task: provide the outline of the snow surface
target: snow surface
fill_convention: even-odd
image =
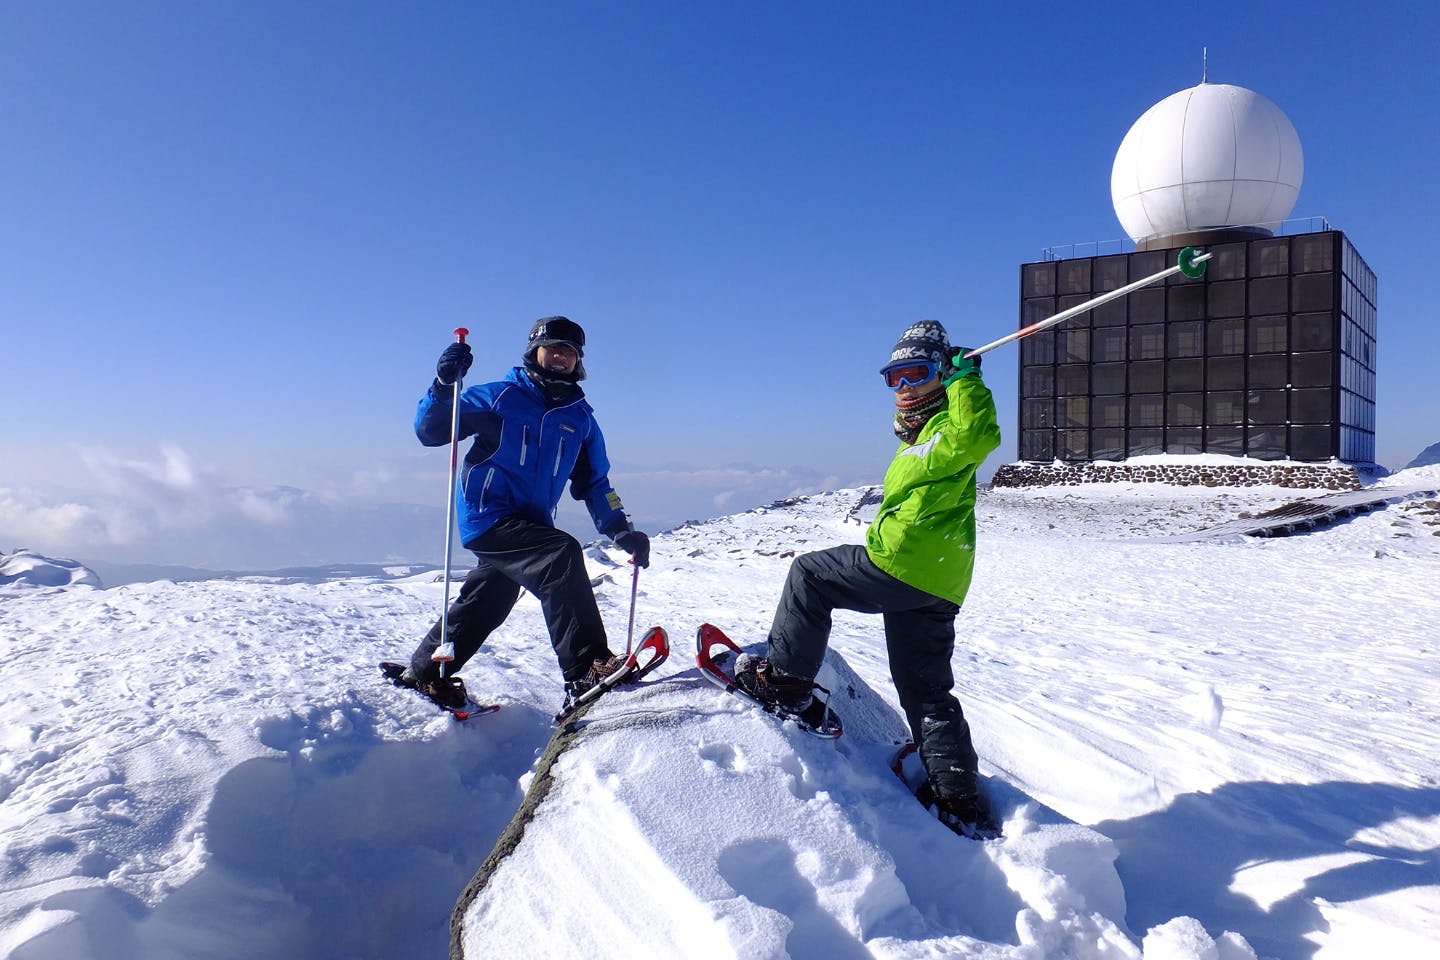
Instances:
[[[60,560],[49,558],[30,550],[21,549],[9,555],[0,554],[0,586],[13,585],[23,587],[52,587],[85,585],[97,587],[102,585],[98,576],[87,567],[72,560]]]
[[[1440,464],[1440,441],[1429,446],[1419,454],[1408,464],[1408,468],[1417,468],[1432,467]]]
[[[1182,543],[1146,542],[1297,500],[1297,490],[1101,486],[984,493],[975,584],[960,618],[955,670],[991,797],[1006,817],[1005,839],[981,844],[955,837],[927,816],[887,767],[901,728],[878,618],[838,613],[825,673],[848,728],[841,741],[822,742],[749,709],[699,678],[690,654],[696,625],[709,619],[746,645],[762,641],[793,552],[863,539],[864,491],[842,491],[679,529],[655,539],[652,567],[641,574],[637,628],[664,624],[676,651],[643,688],[606,697],[592,711],[516,852],[500,866],[466,912],[465,957],[898,958],[1354,958],[1431,956],[1440,938],[1440,638],[1440,501],[1419,495],[1305,536]],[[536,602],[527,596],[465,672],[473,692],[505,704],[500,712],[462,725],[378,679],[375,661],[405,655],[439,609],[443,586],[428,574],[308,583],[259,578],[116,586],[0,586],[0,956],[20,960],[442,957],[452,905],[518,807],[549,735],[561,688]],[[631,580],[617,553],[589,549],[612,644],[624,645]],[[1388,477],[1396,485],[1440,481],[1440,467]]]

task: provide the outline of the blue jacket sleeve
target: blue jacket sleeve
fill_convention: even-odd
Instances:
[[[608,479],[609,463],[602,434],[598,425],[592,422],[592,430],[585,441],[570,478],[571,493],[574,498],[584,502],[598,531],[612,538],[631,526],[618,494],[613,490]]]
[[[414,426],[417,437],[424,446],[442,446],[450,443],[453,394],[453,387],[441,384],[437,379],[419,401]],[[463,439],[478,433],[490,408],[481,385],[463,389],[460,399],[460,411],[458,439]]]

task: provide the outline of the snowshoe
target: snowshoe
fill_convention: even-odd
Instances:
[[[461,678],[452,676],[417,683],[405,664],[387,661],[378,664],[382,675],[396,686],[415,691],[460,721],[500,710],[499,704],[483,704],[475,701],[468,696]]]
[[[584,678],[567,683],[564,706],[554,718],[554,723],[561,724],[583,708],[619,685],[637,683],[667,659],[670,651],[667,632],[661,627],[656,626],[649,629],[630,655],[614,655],[608,659],[595,661]]]
[[[698,628],[696,662],[703,676],[717,686],[780,719],[793,721],[806,733],[822,739],[835,739],[843,734],[843,726],[838,716],[829,709],[828,701],[814,695],[817,691],[828,695],[828,690],[810,681],[788,676],[772,668],[766,660],[743,652],[718,627],[705,623]],[[725,662],[734,656],[733,674],[726,671]]]
[[[892,771],[914,794],[917,800],[943,824],[958,835],[974,840],[994,840],[1003,837],[1001,824],[983,795],[977,794],[971,797],[957,798],[940,797],[936,794],[920,760],[917,745],[912,741],[907,741],[897,752],[891,762]]]

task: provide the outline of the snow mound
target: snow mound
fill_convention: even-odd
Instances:
[[[1406,466],[1405,470],[1426,467],[1440,466],[1440,441],[1429,446],[1419,454]]]
[[[839,741],[820,741],[708,685],[687,669],[625,695],[602,699],[583,720],[583,734],[554,767],[555,781],[517,848],[463,908],[463,957],[522,956],[541,939],[565,957],[564,944],[623,943],[629,956],[706,957],[810,957],[1065,956],[1082,960],[1143,957],[1125,928],[1126,897],[1115,863],[1118,848],[1108,837],[1063,817],[1000,780],[987,778],[983,789],[1005,820],[1005,838],[981,844],[956,837],[926,812],[889,768],[892,754],[908,734],[899,713],[831,648],[819,677],[845,721],[847,734]],[[592,837],[603,837],[603,854],[592,850]]]
[[[0,586],[33,587],[64,587],[81,586],[102,587],[101,581],[94,571],[73,560],[49,558],[30,550],[21,549],[10,555],[0,554]]]

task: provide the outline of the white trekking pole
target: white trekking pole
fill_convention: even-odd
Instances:
[[[1177,273],[1181,273],[1194,280],[1205,274],[1205,263],[1214,255],[1210,253],[1199,254],[1192,246],[1180,250],[1176,265],[1070,308],[983,346],[971,350],[963,356],[970,358],[980,355],[998,347],[1052,327],[1072,317]]]
[[[442,678],[446,675],[446,665],[455,659],[455,648],[448,635],[448,615],[450,588],[452,538],[455,523],[455,494],[458,465],[458,429],[459,407],[463,378],[457,376],[453,386],[449,475],[447,489],[447,516],[443,566],[444,572],[444,596],[441,621],[441,643],[432,655],[431,660],[440,663],[440,674]],[[469,330],[465,328],[455,328],[454,333],[457,343],[464,343]]]
[[[640,568],[632,559],[631,563],[635,565],[632,576],[632,585],[627,636],[626,655],[627,659],[632,655],[633,635],[635,619],[636,601],[638,589],[638,579]]]

